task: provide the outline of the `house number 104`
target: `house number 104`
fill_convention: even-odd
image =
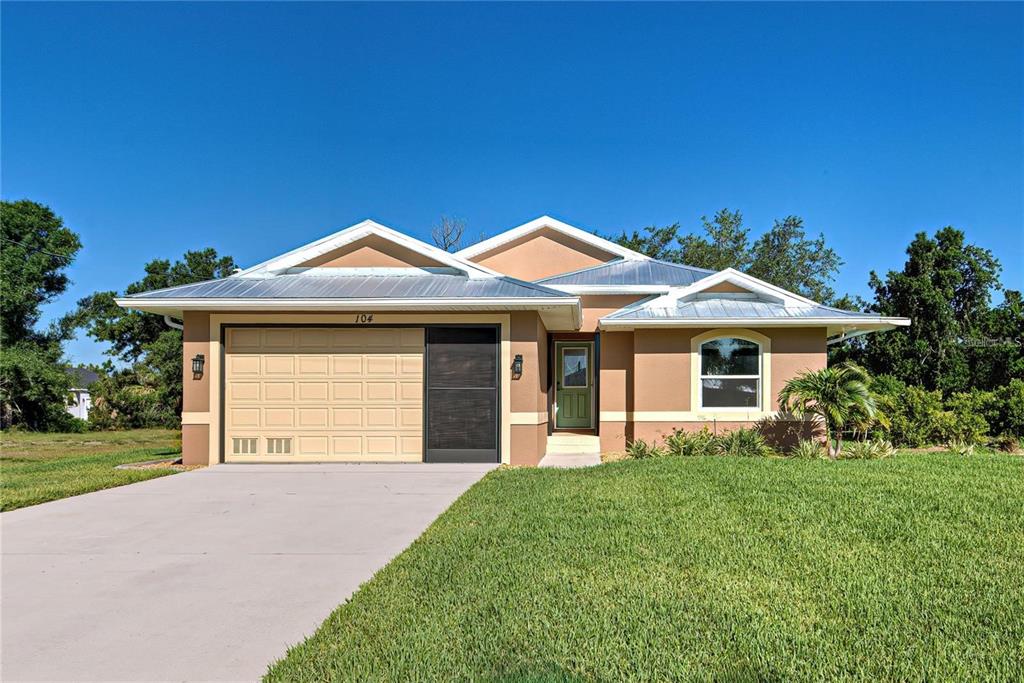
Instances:
[[[372,313],[368,314],[364,313],[360,313],[355,315],[355,323],[372,323],[374,316]]]

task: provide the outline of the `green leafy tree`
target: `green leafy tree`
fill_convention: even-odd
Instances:
[[[810,415],[820,418],[823,423],[829,455],[834,458],[842,452],[842,431],[850,426],[864,429],[867,423],[877,412],[875,397],[869,387],[870,379],[866,371],[855,364],[849,363],[814,371],[804,372],[786,382],[778,397],[781,409],[798,417]]]
[[[815,240],[806,236],[802,217],[789,216],[782,220],[776,220],[772,228],[757,239],[751,250],[750,265],[746,272],[755,277],[819,302],[832,302],[835,292],[829,285],[835,278],[843,262],[834,250],[826,246],[824,236],[820,234]]]
[[[830,286],[843,262],[837,253],[826,245],[823,234],[814,239],[807,237],[802,217],[791,216],[775,221],[773,227],[751,243],[750,232],[740,212],[721,209],[712,218],[702,217],[701,233],[679,235],[680,227],[678,223],[663,227],[650,226],[643,230],[620,234],[617,243],[658,259],[717,271],[729,268],[739,270],[793,292],[821,302],[830,302],[835,294]]]
[[[982,388],[993,389],[1014,378],[1024,379],[1024,306],[1020,290],[1003,290],[1004,299],[999,305],[988,310],[979,323],[980,336],[968,341],[967,351],[970,361],[973,385]]]
[[[127,365],[128,369],[115,370],[112,365],[108,367],[109,380],[100,384],[96,391],[101,411],[114,412],[116,417],[103,417],[112,426],[173,426],[180,416],[182,400],[182,339],[180,331],[168,327],[161,316],[118,307],[115,301],[118,292],[103,291],[82,299],[74,316],[74,324],[84,326],[90,337],[110,344],[109,355]],[[213,248],[186,252],[180,261],[157,259],[146,264],[144,277],[124,290],[127,295],[225,277],[235,271],[235,263],[230,256],[219,256]]]
[[[64,292],[70,283],[66,270],[81,247],[79,236],[63,225],[63,221],[46,206],[27,200],[0,202],[0,426],[21,425],[33,430],[58,430],[68,428],[71,418],[65,410],[71,380],[67,373],[62,346],[67,337],[65,329],[57,325],[45,331],[37,330],[42,307]]]
[[[964,232],[948,226],[931,237],[919,232],[907,250],[908,258],[902,271],[889,271],[884,280],[872,271],[869,283],[875,294],[869,310],[880,315],[910,317],[912,326],[873,335],[852,346],[850,355],[873,372],[893,375],[907,384],[942,391],[945,396],[975,386],[990,388],[992,382],[1005,383],[1010,376],[994,377],[1001,370],[990,368],[987,377],[972,377],[972,363],[986,356],[997,366],[1000,361],[976,350],[986,348],[988,333],[1005,324],[1010,327],[1020,322],[1019,296],[1009,303],[1007,309],[994,316],[989,309],[992,292],[999,288],[1000,265],[989,250],[966,243]]]
[[[705,216],[701,216],[702,228],[705,235],[689,234],[681,237],[679,241],[681,248],[678,254],[680,262],[688,265],[717,271],[729,268],[745,271],[752,265],[752,254],[749,242],[749,229],[743,225],[743,218],[741,212],[722,209],[709,219]]]
[[[663,227],[649,226],[640,231],[634,231],[628,234],[624,231],[615,241],[621,245],[655,259],[673,262],[680,262],[679,250],[676,245],[679,239],[678,233],[680,229],[679,222]]]

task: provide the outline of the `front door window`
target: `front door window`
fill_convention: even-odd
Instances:
[[[587,348],[565,348],[563,352],[563,386],[573,388],[584,388],[588,386],[588,373],[587,352]]]

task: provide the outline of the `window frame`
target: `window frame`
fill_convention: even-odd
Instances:
[[[729,412],[741,412],[762,411],[762,396],[764,385],[764,361],[765,345],[760,341],[733,333],[725,331],[719,334],[699,341],[696,346],[697,372],[696,389],[699,410],[704,411]],[[704,373],[703,362],[703,345],[725,339],[737,339],[757,345],[758,375],[708,375]],[[705,379],[754,379],[756,383],[756,404],[752,406],[704,406],[704,384]]]

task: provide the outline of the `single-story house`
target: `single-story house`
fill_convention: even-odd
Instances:
[[[452,254],[377,223],[365,221],[221,279],[118,298],[119,305],[184,321],[183,457],[186,463],[341,461],[498,462],[533,466],[548,452],[619,452],[631,438],[658,439],[676,428],[725,430],[768,422],[806,428],[778,414],[777,392],[798,372],[826,367],[826,345],[838,339],[909,324],[909,320],[846,311],[826,306],[732,269],[717,272],[656,260],[546,216]]]
[[[72,380],[72,385],[65,408],[67,412],[73,416],[83,420],[88,420],[90,410],[92,406],[91,387],[98,379],[98,374],[94,371],[84,367],[72,367],[67,371]]]

